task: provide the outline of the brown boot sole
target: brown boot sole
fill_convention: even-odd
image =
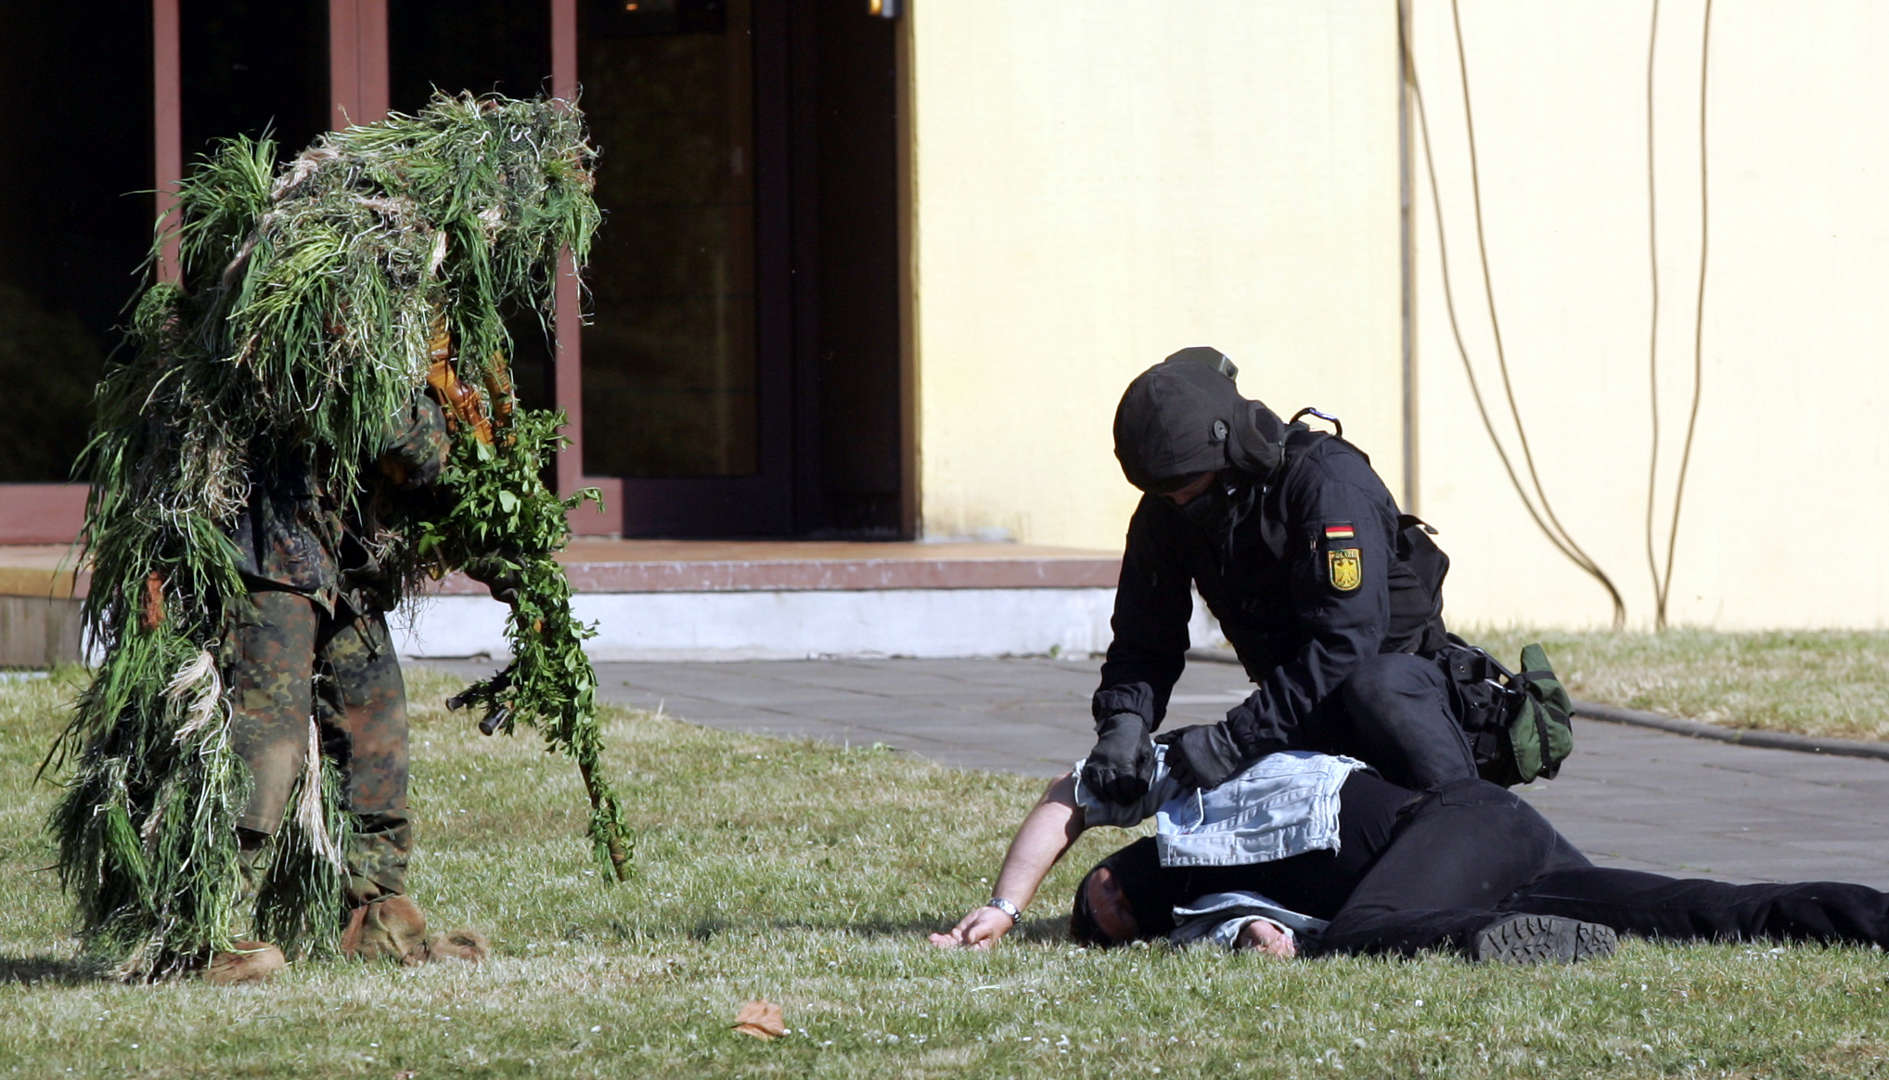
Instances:
[[[232,951],[214,953],[202,973],[202,980],[209,985],[235,985],[265,981],[287,966],[285,956],[279,948],[271,944],[254,941],[235,942]]]
[[[426,962],[452,960],[478,964],[490,956],[490,944],[486,937],[474,930],[461,929],[435,936],[427,942],[422,952],[422,960]]]

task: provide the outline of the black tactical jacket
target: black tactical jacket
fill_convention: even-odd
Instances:
[[[1189,645],[1190,584],[1196,585],[1258,689],[1228,713],[1228,730],[1248,759],[1284,746],[1320,745],[1324,740],[1316,712],[1364,657],[1387,652],[1433,652],[1445,644],[1440,587],[1449,562],[1416,519],[1405,517],[1363,453],[1341,439],[1283,423],[1262,404],[1238,397],[1230,380],[1199,364],[1178,364],[1180,353],[1132,384],[1116,420],[1117,452],[1130,479],[1145,488],[1162,475],[1161,462],[1184,462],[1195,471],[1215,460],[1197,444],[1224,445],[1222,476],[1239,482],[1233,513],[1204,528],[1161,495],[1145,494],[1130,523],[1112,622],[1114,635],[1092,703],[1096,719],[1131,711],[1158,729]]]

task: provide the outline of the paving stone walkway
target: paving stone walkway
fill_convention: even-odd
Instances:
[[[1558,778],[1523,790],[1563,832],[1601,864],[1736,881],[1849,880],[1889,888],[1889,762],[1736,746],[1610,723],[1577,720],[1576,750]],[[847,743],[880,743],[948,765],[1050,776],[1067,769],[1091,744],[1088,698],[1095,685],[1098,664],[1092,659],[1017,658],[990,660],[851,659],[698,663],[600,663],[600,696],[606,701],[663,712],[704,726]],[[1169,725],[1216,721],[1251,688],[1238,667],[1223,663],[1191,662],[1171,699]],[[490,664],[429,662],[433,666],[484,675]]]

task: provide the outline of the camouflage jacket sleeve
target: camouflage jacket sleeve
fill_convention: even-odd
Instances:
[[[388,419],[378,454],[364,466],[364,490],[357,495],[344,519],[344,535],[341,545],[339,589],[341,597],[354,611],[386,611],[399,602],[405,588],[398,574],[382,564],[383,533],[403,514],[426,513],[440,491],[439,484],[451,445],[443,414],[431,397],[422,391]]]
[[[450,441],[443,412],[430,395],[423,391],[416,394],[407,406],[390,419],[379,461],[380,469],[400,490],[407,491],[430,487],[436,484],[448,458]]]

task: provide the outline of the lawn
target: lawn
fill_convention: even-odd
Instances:
[[[1828,737],[1889,740],[1889,631],[1770,631],[1735,633],[1682,628],[1659,633],[1634,633],[1502,630],[1469,630],[1463,634],[1512,667],[1524,643],[1539,640],[1576,698],[1727,726],[1793,732]]]
[[[489,963],[404,969],[301,962],[268,987],[126,986],[95,978],[78,961],[40,825],[54,792],[30,780],[77,675],[0,682],[0,1074],[134,1076],[1034,1076],[1860,1077],[1889,1075],[1889,968],[1873,950],[1627,944],[1616,957],[1571,968],[1487,969],[1447,959],[1294,961],[1155,947],[1102,952],[1074,949],[1059,934],[1077,872],[1121,838],[1093,833],[1051,880],[1019,933],[990,954],[935,951],[921,939],[982,900],[1011,828],[1041,784],[1012,776],[942,769],[894,752],[722,734],[651,714],[609,713],[607,756],[637,833],[637,879],[608,885],[581,840],[584,801],[574,768],[521,737],[488,739],[436,705],[456,685],[420,672],[415,676],[414,799],[421,843],[412,885],[440,928],[468,924],[490,933],[497,953]],[[789,1036],[764,1042],[731,1030],[743,1002],[764,997],[782,1006]]]

